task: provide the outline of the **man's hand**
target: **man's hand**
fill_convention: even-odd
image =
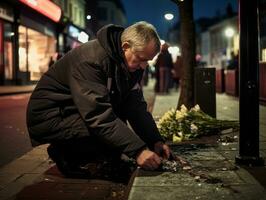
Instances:
[[[160,166],[161,162],[161,158],[155,153],[149,150],[145,149],[146,150],[141,151],[137,157],[136,160],[137,164],[142,168],[148,170],[154,170],[158,168]]]
[[[157,155],[163,158],[168,160],[170,156],[171,152],[171,151],[168,145],[164,144],[164,143],[160,141],[154,144],[154,150],[156,154],[157,152]]]

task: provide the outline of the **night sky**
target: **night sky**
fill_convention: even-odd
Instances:
[[[143,20],[153,24],[157,29],[160,36],[163,36],[168,29],[170,27],[177,21],[179,17],[177,5],[170,0],[121,0],[125,8],[128,24],[129,25],[135,22]],[[238,0],[194,0],[194,19],[205,16],[210,17],[217,15],[217,13],[224,14],[225,12],[226,6],[229,2],[233,6],[233,10],[237,12]],[[171,12],[176,17],[171,21],[166,21],[164,18],[164,13]]]

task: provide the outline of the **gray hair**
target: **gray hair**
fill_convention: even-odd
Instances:
[[[149,42],[153,40],[155,45],[156,51],[158,52],[160,51],[160,47],[161,45],[159,37],[155,28],[153,25],[144,21],[140,21],[126,28],[123,32],[121,36],[121,39],[122,43],[127,42],[129,43],[133,51],[142,51]]]

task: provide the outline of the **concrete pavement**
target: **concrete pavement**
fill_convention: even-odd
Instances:
[[[21,93],[29,93],[34,89],[36,85],[25,85],[21,86],[0,86],[0,95],[9,95]]]
[[[136,173],[128,186],[103,180],[69,179],[62,177],[47,155],[46,150],[47,145],[43,145],[35,148],[31,151],[0,169],[0,199],[18,199],[22,200],[45,199],[51,200],[60,199],[122,199],[127,198],[131,200],[162,199],[172,200],[173,199],[228,199],[261,200],[266,199],[266,183],[264,182],[265,172],[265,167],[250,167],[246,168],[234,165],[234,160],[238,147],[237,140],[228,142],[224,134],[224,142],[217,143],[217,138],[207,138],[185,144],[172,145],[175,154],[180,156],[188,162],[192,168],[192,171],[181,167],[177,172],[149,172],[138,169]],[[230,119],[238,119],[238,99],[222,94],[217,94],[217,118]],[[168,95],[157,95],[155,99],[153,110],[153,114],[156,119],[171,107],[175,107],[178,97],[178,92],[172,92]],[[266,122],[265,118],[266,114],[266,110],[265,106],[260,106],[260,142],[261,156],[266,160]],[[153,98],[153,81],[148,87],[144,87],[145,98]],[[231,136],[237,136],[239,133],[231,133]]]
[[[244,167],[235,165],[235,157],[238,153],[238,132],[234,132],[221,135],[220,142],[217,142],[218,137],[208,137],[188,142],[185,144],[175,144],[171,146],[175,154],[181,157],[190,164],[191,169],[182,168],[176,172],[150,172],[139,170],[134,180],[129,197],[130,200],[144,200],[148,199],[152,200],[165,199],[169,200],[182,199],[217,199],[236,200],[240,199],[251,200],[262,200],[266,199],[266,181],[264,180],[266,176],[266,170],[265,166],[259,167]],[[224,94],[216,94],[217,104],[217,118],[222,119],[229,119],[234,120],[238,119],[238,99]],[[172,107],[176,107],[179,92],[173,92],[168,95],[156,95],[156,98],[153,113],[154,117],[157,119],[164,113]],[[266,160],[266,119],[266,106],[260,106],[260,152],[262,157]],[[227,138],[236,138],[232,141]]]

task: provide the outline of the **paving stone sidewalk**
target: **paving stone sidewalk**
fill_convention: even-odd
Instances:
[[[175,154],[182,157],[192,168],[187,168],[181,166],[177,172],[149,172],[138,169],[138,172],[134,180],[129,196],[129,200],[142,200],[147,199],[152,200],[165,199],[169,200],[184,199],[216,199],[237,200],[241,199],[248,200],[262,200],[266,199],[266,184],[258,181],[266,179],[261,177],[266,177],[266,170],[265,166],[261,167],[245,167],[236,166],[234,160],[238,152],[238,141],[237,143],[238,132],[227,134],[221,136],[222,141],[217,143],[218,137],[213,137],[203,138],[185,143],[171,146]],[[217,94],[217,118],[222,119],[238,119],[238,99],[222,94]],[[157,119],[170,108],[176,106],[178,95],[177,91],[167,95],[157,95],[156,98],[153,113],[154,117]],[[261,106],[260,109],[261,114],[260,119],[261,137],[261,154],[264,159],[266,158],[265,149],[265,120],[266,108]],[[226,141],[229,136],[236,139],[230,142]],[[250,171],[257,172],[256,177],[251,175]]]
[[[68,179],[62,177],[54,165],[48,157],[46,151],[47,145],[43,145],[36,148],[5,166],[0,169],[0,200],[58,200],[62,199],[66,200],[91,199],[123,199],[129,195],[129,200],[155,199],[199,199],[252,199],[261,200],[266,199],[265,190],[266,185],[265,180],[265,167],[245,169],[234,165],[234,160],[238,147],[237,141],[221,143],[214,143],[218,139],[214,137],[200,140],[185,144],[171,146],[176,154],[182,156],[192,166],[192,170],[181,169],[176,172],[151,172],[143,171],[138,169],[135,175],[135,179],[130,180],[131,189],[125,185],[104,180]],[[222,94],[217,96],[217,117],[227,119],[238,119],[238,103],[237,99]],[[178,92],[173,92],[168,95],[157,95],[155,101],[153,108],[153,114],[156,119],[171,107],[175,107],[178,97]],[[266,160],[266,123],[265,116],[266,111],[265,107],[261,107],[260,125],[261,131],[261,155]],[[144,88],[146,98],[153,98],[153,86],[150,84]],[[258,176],[251,176],[251,172],[257,173],[259,171],[262,179],[258,181]]]
[[[43,145],[33,149],[33,150],[0,169],[0,200],[62,200],[97,199],[104,199],[117,200],[124,199],[126,189],[126,185],[106,180],[94,179],[89,180],[87,179],[72,179],[63,177],[58,171],[55,165],[48,157],[46,151],[47,145]]]

